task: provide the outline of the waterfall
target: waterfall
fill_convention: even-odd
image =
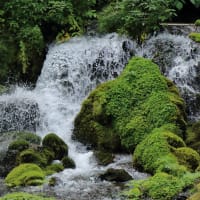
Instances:
[[[138,55],[145,57],[150,58],[160,66],[161,72],[175,83],[179,89],[181,94],[184,99],[186,103],[187,107],[188,118],[191,120],[196,120],[200,119],[200,102],[199,104],[200,96],[200,44],[193,42],[190,38],[189,40],[188,36],[184,34],[180,35],[173,34],[166,31],[164,32],[152,37],[143,44],[142,48],[138,49]]]
[[[51,132],[58,134],[69,146],[69,156],[73,158],[76,164],[76,169],[68,169],[56,175],[62,181],[53,189],[59,197],[65,196],[69,196],[71,200],[80,199],[84,200],[93,199],[114,199],[116,200],[121,198],[114,196],[120,188],[110,183],[98,181],[95,175],[103,169],[97,165],[92,155],[92,151],[89,151],[79,143],[72,140],[71,135],[73,128],[73,122],[81,107],[81,104],[91,90],[101,83],[115,78],[120,74],[130,57],[134,55],[147,57],[152,59],[160,66],[161,72],[175,82],[180,89],[182,95],[186,100],[188,112],[190,119],[196,119],[200,118],[200,105],[199,101],[200,97],[200,75],[200,46],[192,41],[186,36],[176,35],[170,33],[164,32],[150,38],[142,46],[137,46],[135,42],[125,37],[114,34],[110,34],[100,37],[80,37],[74,38],[67,42],[62,44],[52,44],[49,49],[41,74],[34,89],[29,89],[25,87],[16,87],[8,93],[0,95],[0,132],[25,130],[35,132],[42,137]],[[131,162],[131,157],[120,157],[120,155],[111,166],[124,165]],[[127,169],[136,179],[145,176],[127,167]]]

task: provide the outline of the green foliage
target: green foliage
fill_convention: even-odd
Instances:
[[[14,193],[8,194],[0,198],[0,200],[54,200],[54,198],[48,198],[41,196],[31,194],[22,192],[18,192]]]
[[[44,181],[44,174],[40,167],[34,164],[21,164],[13,169],[7,176],[5,180],[6,184],[10,187],[18,186],[23,185],[21,186],[32,185],[39,185],[43,183]]]
[[[156,30],[159,28],[159,23],[163,22],[169,19],[175,15],[175,8],[174,1],[170,0],[153,0],[149,1],[141,0],[123,0],[125,1],[119,0],[121,1],[115,1],[111,2],[109,6],[107,6],[99,16],[99,24],[100,31],[106,32],[110,32],[117,31],[123,33],[127,33],[131,36],[140,40],[142,39],[143,35]],[[175,5],[178,7],[178,4]]]
[[[189,34],[189,38],[190,38],[194,41],[198,43],[200,43],[200,33],[193,32]]]
[[[184,129],[185,123],[183,114],[184,112],[184,104],[177,92],[171,91],[171,86],[168,86],[166,79],[161,75],[158,66],[151,62],[150,60],[142,58],[132,58],[129,62],[122,74],[116,79],[103,84],[97,87],[84,102],[81,110],[75,120],[75,125],[74,134],[77,139],[84,143],[88,143],[101,150],[115,151],[119,151],[122,149],[121,145],[129,151],[132,151],[154,128],[162,126],[166,124],[172,124],[177,125]]]
[[[66,156],[64,158],[63,156],[62,163],[65,169],[66,168],[74,168],[72,169],[76,168],[75,161],[74,163],[73,159],[69,158],[71,157]]]
[[[43,140],[42,143],[43,147],[48,149],[53,152],[54,152],[54,154],[55,158],[53,159],[58,159],[60,160],[65,156],[68,154],[68,147],[62,139],[55,134],[53,133],[49,133],[51,134],[46,135]]]

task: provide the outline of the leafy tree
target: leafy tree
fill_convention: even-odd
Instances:
[[[9,52],[10,50],[4,45],[1,46],[0,51],[3,51],[3,55],[5,55],[5,60],[10,54],[17,59],[12,59],[12,64],[2,59],[1,66],[4,62],[5,74],[9,71],[21,72],[19,73],[26,78],[34,74],[35,80],[42,64],[44,55],[45,43],[50,42],[54,39],[59,32],[67,33],[72,36],[78,34],[82,34],[87,23],[87,20],[95,16],[95,11],[93,10],[96,0],[89,0],[85,1],[77,0],[9,0],[0,2],[0,44],[6,44],[9,37],[9,40],[16,51]]]
[[[140,41],[143,39],[144,35],[152,32],[160,28],[160,23],[170,19],[171,18],[176,15],[176,11],[182,9],[185,2],[184,0],[120,0],[118,1],[112,1],[99,15],[99,30],[102,32],[111,32],[116,31],[122,33],[128,34],[134,38],[136,38]],[[200,0],[190,0],[196,6],[200,6]]]

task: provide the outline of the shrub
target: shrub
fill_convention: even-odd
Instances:
[[[21,164],[13,169],[7,176],[5,180],[6,184],[10,187],[18,186],[35,185],[39,185],[43,183],[44,181],[44,177],[45,177],[43,172],[40,167],[34,164]]]

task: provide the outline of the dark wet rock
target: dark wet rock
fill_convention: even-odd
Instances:
[[[0,132],[17,131],[25,130],[30,131],[35,131],[38,124],[39,116],[39,108],[37,103],[31,100],[24,100],[20,101],[16,101],[8,102],[1,101],[0,104],[0,111],[1,109],[0,116]]]
[[[100,179],[103,180],[111,181],[120,182],[125,182],[133,179],[132,176],[123,169],[119,169],[109,168],[105,173],[100,175]]]

